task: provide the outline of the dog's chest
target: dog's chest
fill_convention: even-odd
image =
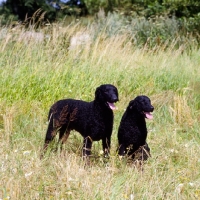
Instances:
[[[99,115],[98,118],[92,118],[89,120],[88,129],[93,140],[99,140],[106,136],[107,134],[111,134],[112,130],[113,122],[113,116],[111,115],[109,116],[108,114],[107,116]]]

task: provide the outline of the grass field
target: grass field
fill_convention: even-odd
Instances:
[[[124,34],[107,37],[103,31],[94,33],[93,29],[81,27],[78,22],[65,27],[53,25],[41,30],[44,34],[44,38],[38,39],[34,34],[27,36],[25,30],[20,28],[6,29],[6,34],[0,40],[0,122],[0,199],[84,199],[111,200],[142,199],[146,200],[161,199],[193,200],[200,199],[200,99],[200,51],[195,45],[188,49],[184,43],[178,48],[174,48],[176,40],[166,48],[162,46],[156,46],[152,49],[135,47],[129,41],[129,36]],[[118,108],[114,113],[115,117],[112,137],[111,156],[109,160],[105,159],[101,156],[101,142],[95,142],[93,148],[92,166],[86,170],[80,156],[81,152],[82,140],[80,134],[72,132],[62,152],[50,153],[42,160],[40,160],[40,153],[44,140],[47,124],[48,109],[56,101],[63,98],[74,98],[89,101],[93,100],[96,87],[105,83],[113,84],[118,88],[120,101],[116,104]],[[131,164],[124,161],[120,161],[116,155],[117,141],[117,131],[121,117],[130,100],[141,94],[149,96],[155,108],[153,120],[147,121],[148,131],[148,142],[151,149],[152,156],[144,166],[144,171],[140,172]],[[70,48],[70,38],[78,32],[95,36],[90,38],[86,43]]]

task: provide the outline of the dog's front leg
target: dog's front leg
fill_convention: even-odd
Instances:
[[[82,155],[83,157],[87,157],[91,155],[92,142],[93,142],[90,136],[88,136],[84,138],[83,147],[82,151]]]
[[[102,144],[104,153],[104,157],[109,157],[110,152],[110,148],[111,142],[110,137],[106,137],[102,139]]]
[[[89,156],[91,155],[92,141],[91,137],[88,136],[84,138],[82,153],[83,159],[85,163],[85,166],[90,166],[90,160]]]

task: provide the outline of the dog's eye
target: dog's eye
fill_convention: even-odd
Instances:
[[[110,92],[108,91],[104,91],[105,94],[108,94]]]

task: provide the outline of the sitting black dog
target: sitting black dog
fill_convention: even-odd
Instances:
[[[118,101],[118,91],[116,87],[110,84],[105,84],[98,87],[95,92],[95,97],[94,101],[89,102],[81,101],[83,100],[67,99],[61,100],[52,105],[50,109],[48,118],[49,122],[44,145],[44,151],[47,149],[48,145],[55,137],[57,132],[59,132],[59,139],[63,144],[67,139],[71,130],[75,130],[81,134],[84,137],[83,144],[82,156],[89,156],[91,153],[92,142],[102,140],[102,144],[104,153],[106,155],[109,153],[111,141],[111,137],[113,126],[114,115],[112,110],[115,109],[114,103]]]
[[[150,119],[154,118],[153,117],[151,113],[152,111],[153,113],[154,108],[151,104],[151,103],[150,99],[146,96],[137,96],[134,100],[130,101],[130,102],[121,120],[120,125],[118,131],[118,140],[119,144],[118,153],[121,156],[127,155],[133,159],[136,159],[144,161],[145,160],[150,156],[150,148],[149,148],[147,143],[146,142],[147,134],[147,130],[145,118]]]

